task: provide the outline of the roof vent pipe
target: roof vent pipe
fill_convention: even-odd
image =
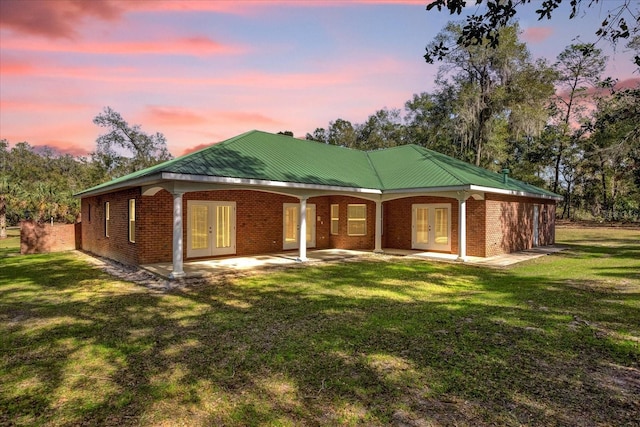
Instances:
[[[508,175],[510,171],[508,168],[505,168],[501,170],[503,177],[503,183],[506,184],[508,180]]]

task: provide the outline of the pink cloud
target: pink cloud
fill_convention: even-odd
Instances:
[[[89,17],[107,21],[113,21],[119,19],[123,11],[120,6],[125,3],[105,0],[98,1],[53,0],[43,1],[2,0],[2,12],[0,16],[0,28],[6,28],[21,33],[49,37],[74,39],[77,35],[77,29],[80,23]]]
[[[91,136],[90,128],[87,126],[79,126],[69,125],[65,126],[45,125],[38,126],[38,129],[29,129],[19,130],[19,135],[7,134],[3,134],[0,138],[7,139],[12,144],[25,141],[35,148],[43,148],[47,147],[57,153],[66,154],[70,154],[74,156],[86,156],[95,149],[94,144],[95,136]],[[90,145],[82,145],[78,144],[77,140],[86,140],[91,141]],[[52,135],[58,135],[63,136],[60,138],[52,137]]]
[[[184,155],[189,154],[193,152],[195,152],[210,146],[214,144],[214,142],[210,142],[212,143],[206,143],[197,145],[186,149],[182,152],[181,156]]]
[[[279,125],[281,122],[271,117],[258,113],[250,112],[215,110],[205,109],[195,112],[189,109],[180,107],[172,107],[148,106],[142,116],[143,121],[149,123],[153,126],[162,127],[181,127],[204,128],[222,125],[237,125],[246,126],[252,128],[268,125]]]
[[[170,40],[158,40],[134,42],[96,42],[86,41],[82,42],[70,41],[53,43],[46,41],[40,41],[32,39],[10,39],[3,42],[3,50],[48,52],[63,52],[93,54],[119,54],[124,55],[159,54],[203,56],[222,54],[237,54],[247,50],[241,47],[222,44],[203,36],[197,36]]]
[[[631,89],[636,88],[640,86],[640,78],[630,78],[619,81],[616,85],[615,88],[617,90]]]
[[[169,107],[149,106],[144,114],[145,118],[150,122],[173,126],[187,126],[198,125],[206,123],[206,119],[203,115],[195,113],[186,109],[177,107]]]
[[[64,140],[50,140],[48,141],[43,141],[43,145],[33,145],[35,151],[50,149],[56,154],[64,155],[68,154],[74,157],[84,157],[88,156],[90,151],[83,147],[79,147],[68,141]]]
[[[29,74],[36,69],[30,62],[26,61],[18,60],[14,60],[10,58],[5,57],[0,63],[0,75],[13,75],[22,76],[26,74]]]
[[[550,37],[553,33],[554,29],[550,27],[530,27],[525,29],[521,37],[527,42],[534,43],[539,43],[544,41]]]
[[[127,12],[208,12],[244,15],[257,14],[259,10],[272,7],[326,7],[349,6],[355,3],[377,5],[394,4],[417,5],[424,6],[433,0],[354,0],[330,1],[326,0],[293,2],[286,0],[263,1],[259,2],[247,1],[162,0],[148,1],[89,0],[85,1],[71,0],[48,0],[44,1],[22,0],[2,0],[2,12],[0,16],[0,27],[19,33],[54,38],[78,39],[80,25],[89,20],[95,20],[112,22],[120,20]]]
[[[45,112],[49,112],[54,111],[59,112],[63,111],[68,112],[74,112],[83,111],[92,106],[78,104],[68,103],[45,102],[39,101],[38,102],[21,100],[8,99],[4,99],[0,101],[0,110],[9,111],[9,110],[16,111]]]
[[[128,7],[139,10],[152,11],[181,12],[206,11],[213,12],[235,14],[255,14],[257,9],[263,9],[271,7],[325,7],[348,6],[353,4],[386,5],[384,4],[395,5],[401,4],[408,5],[416,5],[425,6],[435,0],[306,0],[302,1],[280,0],[248,1],[218,1],[184,0],[180,1],[170,0],[161,0],[163,1],[145,2],[132,2]]]
[[[614,89],[618,91],[626,89],[636,88],[640,86],[640,78],[635,77],[618,81],[614,88]],[[605,88],[595,87],[589,87],[583,94],[590,97],[597,96],[606,96],[610,94],[610,90]],[[564,91],[559,93],[558,92],[558,96],[568,101],[569,91]]]

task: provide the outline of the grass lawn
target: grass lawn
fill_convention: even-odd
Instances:
[[[0,425],[387,425],[640,425],[640,230],[594,229],[558,229],[558,241],[570,249],[505,270],[397,258],[394,262],[376,260],[294,268],[163,293],[111,278],[88,265],[73,253],[18,256],[16,236],[0,242]]]

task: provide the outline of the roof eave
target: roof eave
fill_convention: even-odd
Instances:
[[[162,173],[157,173],[155,174],[141,177],[121,182],[118,182],[111,185],[100,186],[99,188],[90,189],[74,194],[73,197],[78,198],[82,198],[100,195],[135,187],[152,184],[162,180]]]
[[[275,181],[247,178],[240,178],[213,176],[184,174],[166,172],[162,172],[162,180],[169,181],[184,181],[204,183],[238,185],[284,188],[316,190],[363,193],[368,194],[382,194],[381,190],[377,189],[316,184],[311,184],[292,182]]]
[[[468,191],[472,190],[472,186],[468,185],[458,185],[456,186],[449,186],[427,187],[404,188],[398,189],[393,189],[383,190],[383,194],[407,194],[412,193],[451,192]]]
[[[533,193],[525,191],[511,190],[489,187],[473,185],[470,185],[470,190],[475,191],[481,191],[491,193],[507,195],[526,197],[546,199],[559,201],[563,200],[563,197],[558,195],[550,195],[537,193]]]

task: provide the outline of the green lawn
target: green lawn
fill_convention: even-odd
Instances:
[[[162,293],[110,278],[82,261],[73,253],[18,256],[15,236],[0,242],[0,425],[476,425],[639,425],[640,402],[640,230],[597,229],[558,229],[558,240],[570,249],[505,270],[413,260],[350,262],[295,268]]]

